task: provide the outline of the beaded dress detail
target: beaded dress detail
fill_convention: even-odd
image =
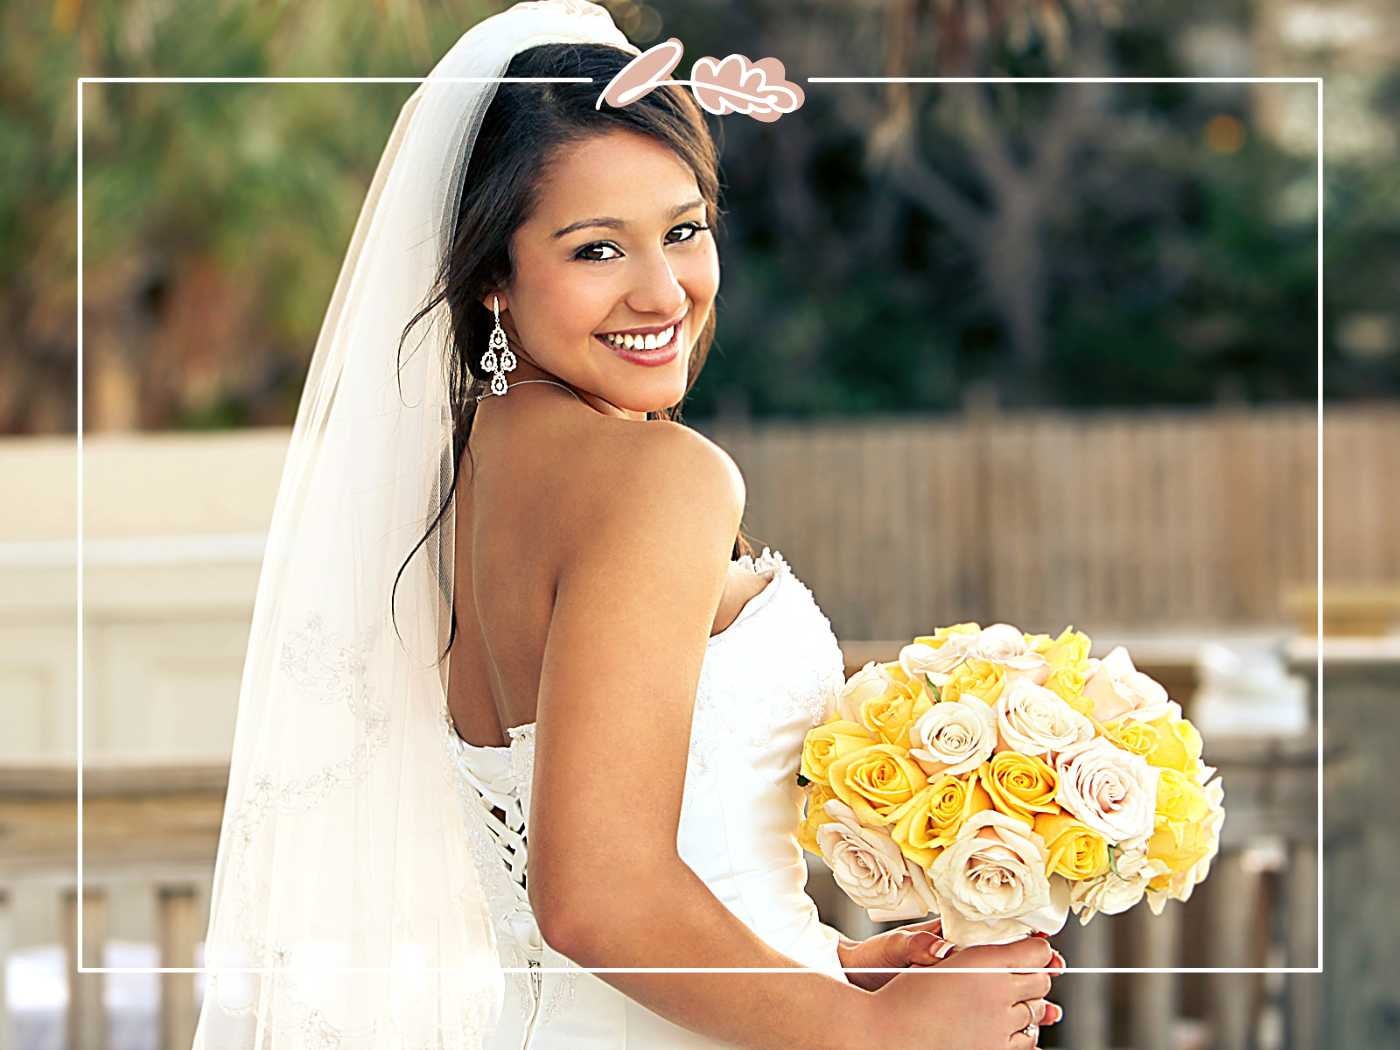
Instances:
[[[805,733],[827,717],[844,682],[843,657],[827,617],[778,551],[765,547],[759,557],[741,556],[734,565],[772,578],[725,629],[709,639],[698,682],[677,844],[681,857],[732,912],[779,952],[841,980],[837,930],[820,922],[815,905],[805,891],[807,866],[795,833],[802,817],[802,791],[795,778]],[[706,1050],[724,1045],[670,1023],[563,956],[542,941],[524,887],[536,725],[531,723],[509,728],[509,746],[485,747],[464,742],[448,725],[449,746],[461,778],[468,835],[495,926],[502,965],[506,968],[507,999],[499,1028],[485,1043],[487,1050],[562,1050],[579,1047],[637,1050],[654,1047]],[[571,972],[539,973],[539,966]]]

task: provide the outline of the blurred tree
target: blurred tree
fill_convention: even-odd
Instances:
[[[952,410],[989,385],[1007,402],[1089,405],[1309,398],[1314,394],[1315,222],[1313,158],[1285,153],[1252,119],[1254,95],[1237,85],[808,85],[803,111],[777,124],[713,117],[725,157],[719,340],[686,411],[790,415]],[[219,85],[88,85],[84,92],[84,311],[87,426],[189,427],[289,422],[344,247],[387,131],[412,85]],[[0,359],[0,433],[69,429],[75,424],[76,75],[422,75],[466,27],[503,3],[392,0],[366,5],[225,0],[215,5],[71,0],[45,5],[0,4],[0,260],[0,316],[9,326]],[[619,24],[640,47],[676,34],[688,55],[779,55],[790,76],[1180,74],[1199,21],[1169,0],[1143,0],[1121,10],[1092,0],[897,0],[875,5],[823,0],[607,0]],[[1367,161],[1328,162],[1328,393],[1342,397],[1396,396],[1398,320],[1386,298],[1397,274],[1400,208],[1391,149]],[[1244,0],[1222,0],[1211,18],[1247,31],[1253,8]],[[1392,81],[1376,93],[1382,108],[1400,96]]]
[[[413,84],[327,85],[87,84],[84,89],[84,357],[88,427],[214,426],[287,420],[294,411],[301,375],[353,223],[389,126]],[[227,2],[209,5],[98,1],[0,5],[0,57],[7,75],[0,85],[0,141],[8,160],[0,170],[0,230],[6,279],[0,300],[10,348],[0,357],[0,433],[73,428],[75,420],[76,76],[420,76],[464,30],[499,5],[470,0],[425,4],[410,0],[380,0],[370,5]]]

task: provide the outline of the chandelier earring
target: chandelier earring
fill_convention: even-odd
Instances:
[[[497,395],[506,395],[508,388],[505,373],[515,369],[517,365],[516,357],[509,348],[506,334],[500,322],[498,297],[493,295],[494,326],[489,337],[488,348],[481,361],[482,369],[493,373],[490,386],[491,393]]]

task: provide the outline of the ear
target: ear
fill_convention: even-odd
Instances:
[[[508,309],[506,298],[498,291],[496,292],[488,292],[482,297],[481,302],[488,313],[493,311],[493,299],[499,299],[499,309],[503,314]]]

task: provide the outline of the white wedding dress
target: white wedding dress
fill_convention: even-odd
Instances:
[[[759,557],[742,556],[736,564],[773,578],[728,627],[709,639],[698,684],[677,843],[680,856],[734,914],[777,951],[841,980],[837,930],[820,922],[814,902],[805,892],[806,861],[794,834],[801,819],[802,791],[795,779],[805,732],[823,720],[844,682],[843,658],[828,620],[779,552],[765,548]],[[671,1023],[542,943],[524,886],[535,725],[509,727],[509,747],[484,747],[467,743],[449,729],[449,745],[459,770],[473,852],[492,911],[502,965],[530,971],[506,974],[506,997],[500,1025],[486,1043],[488,1050],[520,1050],[528,1036],[530,1050],[710,1050],[725,1045]],[[554,974],[534,972],[535,965],[570,968],[573,972]],[[505,812],[505,823],[490,811],[494,806]]]

